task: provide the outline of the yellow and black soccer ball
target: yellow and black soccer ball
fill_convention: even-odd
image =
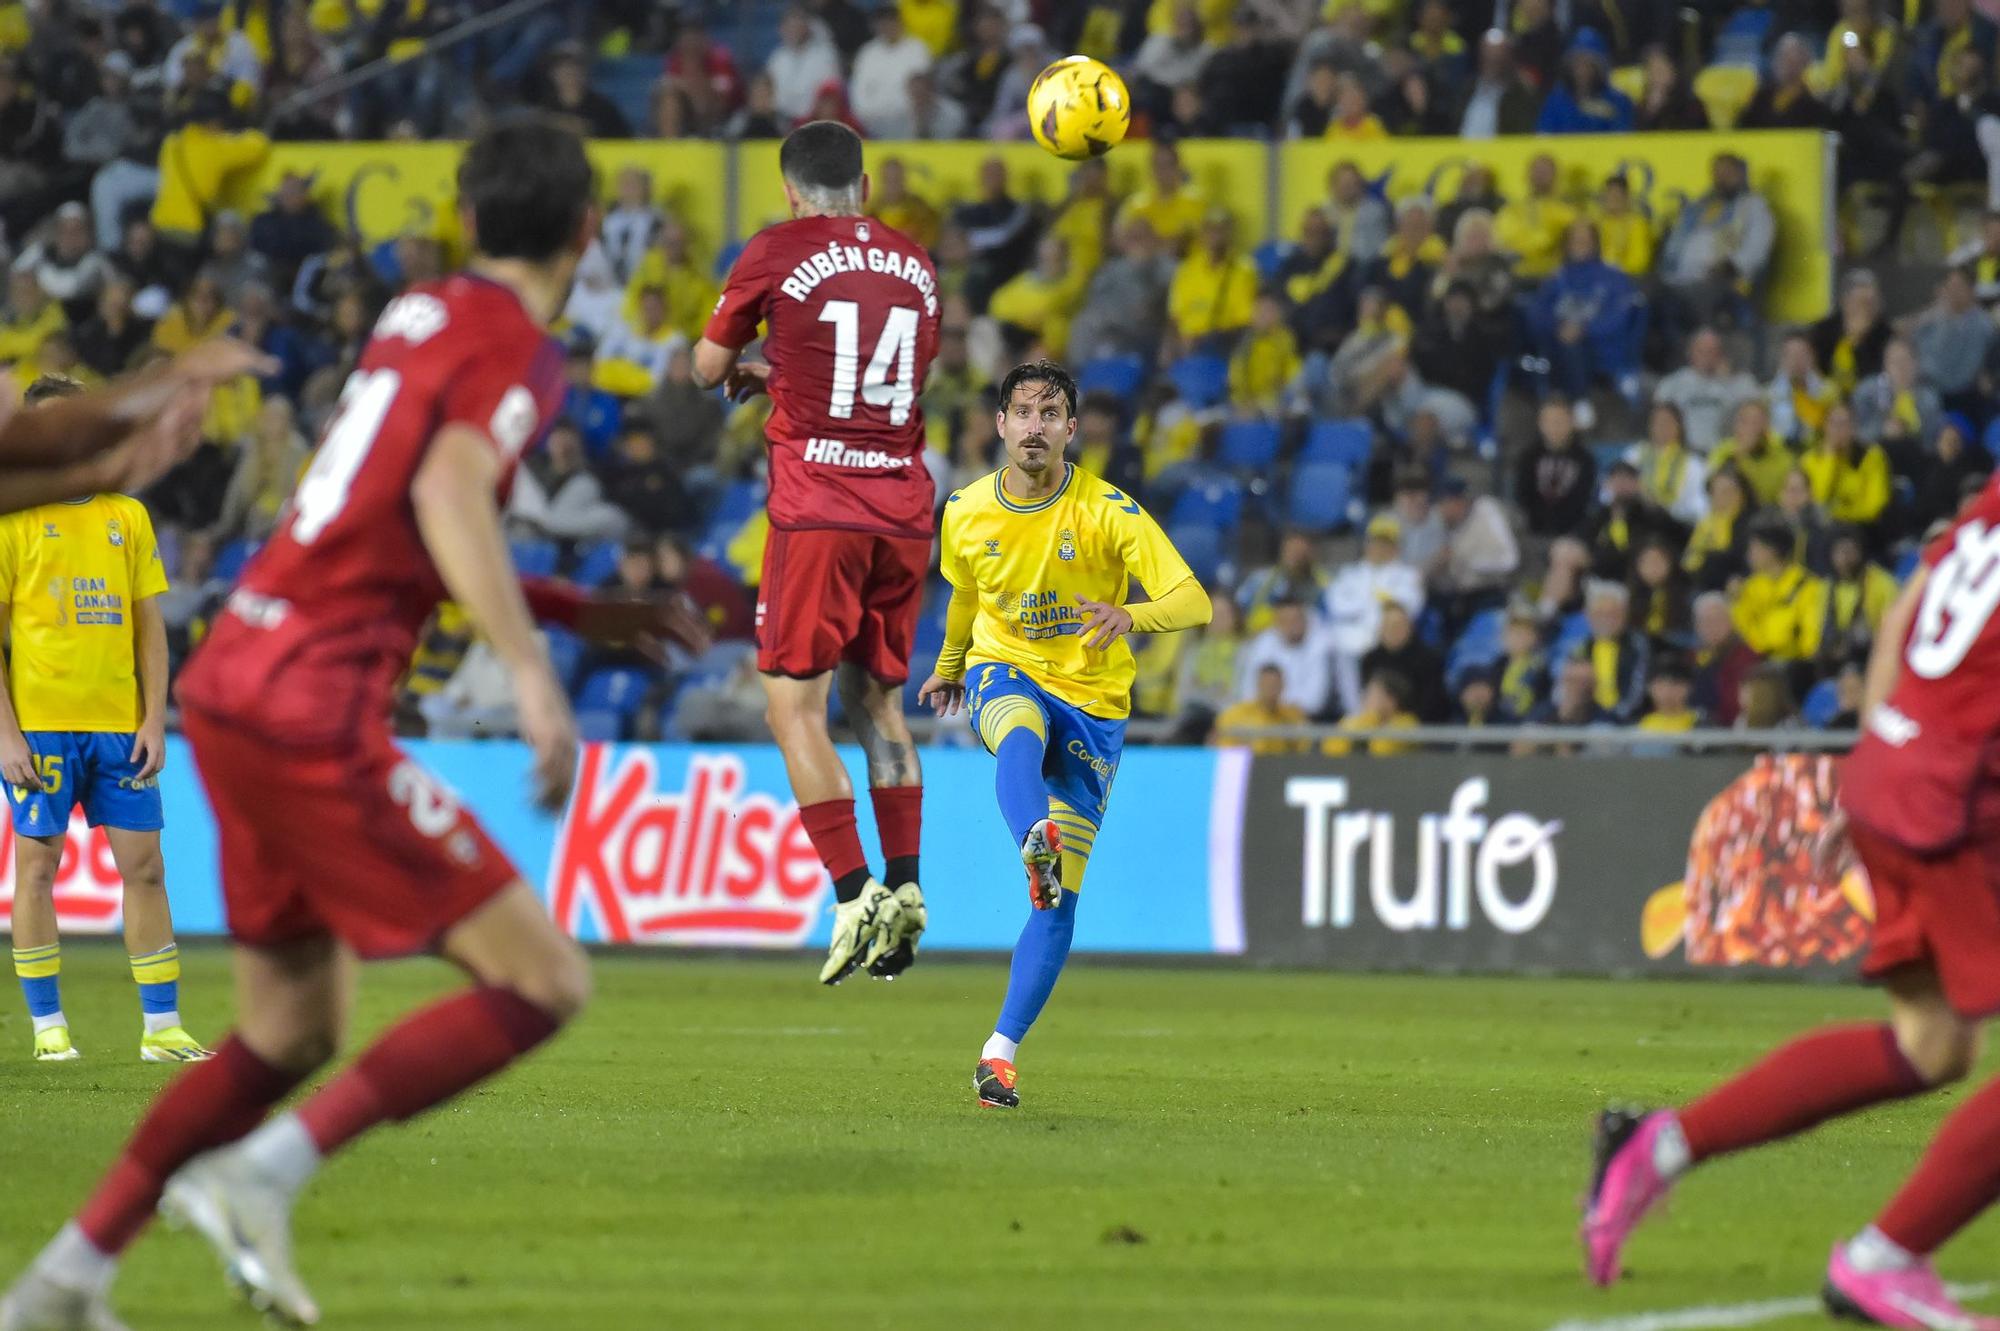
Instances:
[[[1055,61],[1042,71],[1029,89],[1027,105],[1032,133],[1041,146],[1061,159],[1078,160],[1101,155],[1121,143],[1130,126],[1130,97],[1121,76],[1102,62],[1086,56],[1074,55]]]

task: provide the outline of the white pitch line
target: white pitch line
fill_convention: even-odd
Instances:
[[[1714,1331],[1755,1326],[1786,1318],[1815,1314],[1823,1308],[1817,1296],[1723,1305],[1704,1305],[1669,1311],[1647,1312],[1599,1320],[1573,1319],[1556,1324],[1548,1331]],[[1991,1283],[1948,1285],[1952,1297],[1964,1300],[1980,1298],[1997,1288]]]

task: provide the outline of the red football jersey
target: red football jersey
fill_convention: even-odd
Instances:
[[[1996,480],[1923,554],[1929,577],[1904,646],[1899,677],[1886,702],[1867,718],[1864,733],[1843,768],[1843,800],[1853,818],[1909,848],[1922,851],[1945,848],[1975,831],[1982,835],[2000,834],[2000,619],[2000,480]]]
[[[384,310],[326,428],[315,457],[269,541],[250,563],[212,631],[183,672],[177,691],[184,705],[221,717],[239,719],[277,738],[304,744],[337,742],[366,725],[386,725],[395,686],[446,590],[420,535],[409,491],[418,468],[439,429],[456,422],[484,433],[503,459],[499,499],[508,494],[520,454],[540,440],[559,411],[565,387],[560,349],[508,288],[468,274],[406,292]]]
[[[778,528],[843,528],[895,535],[930,536],[935,492],[924,458],[925,434],[919,399],[938,344],[939,292],[935,270],[922,247],[878,221],[863,217],[808,217],[768,227],[750,240],[734,265],[704,336],[720,345],[738,349],[755,339],[760,322],[769,325],[763,348],[774,409],[766,429],[770,448],[769,520]]]

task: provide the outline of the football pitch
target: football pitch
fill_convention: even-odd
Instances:
[[[1869,1218],[1956,1095],[1888,1109],[1693,1177],[1633,1245],[1628,1280],[1607,1294],[1583,1286],[1572,1240],[1589,1116],[1607,1097],[1678,1098],[1805,1025],[1880,1011],[1865,990],[1777,985],[1395,977],[1116,967],[1079,956],[1022,1056],[1022,1110],[979,1110],[968,1079],[1005,984],[1001,965],[928,959],[901,981],[818,988],[809,956],[755,961],[622,954],[599,957],[597,1005],[542,1056],[452,1108],[366,1140],[322,1174],[298,1216],[301,1265],[333,1328],[424,1329],[1139,1327],[1479,1328],[1654,1331],[1711,1326],[1823,1327],[1822,1318],[1783,1310],[1816,1289],[1828,1245]],[[135,1062],[136,1003],[115,946],[74,944],[65,951],[65,1002],[85,1060],[36,1066],[17,999],[0,1005],[0,1268],[10,1277],[76,1202],[168,1070]],[[115,1291],[135,1331],[248,1327],[196,1239],[155,1229],[135,1248]],[[376,967],[365,974],[353,1043],[453,981],[441,964]],[[197,1034],[218,1033],[229,1009],[222,951],[189,947],[185,1009]],[[1988,1218],[1943,1259],[1948,1280],[1984,1280],[1997,1220]]]

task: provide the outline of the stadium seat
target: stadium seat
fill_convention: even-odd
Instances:
[[[1372,454],[1374,439],[1373,427],[1365,418],[1315,420],[1309,429],[1298,460],[1303,464],[1339,464],[1357,470],[1366,466]]]
[[[1253,260],[1258,272],[1260,281],[1267,284],[1275,281],[1279,269],[1295,248],[1289,241],[1273,240],[1259,245],[1253,252]]]
[[[1772,8],[1764,5],[1750,5],[1738,10],[1725,21],[1715,39],[1714,58],[1718,63],[1745,65],[1756,65],[1761,61],[1773,18]]]
[[[614,711],[600,708],[586,708],[576,711],[576,725],[579,739],[585,742],[616,742],[623,737],[623,716]]]
[[[518,573],[530,577],[551,576],[556,573],[560,559],[560,549],[554,542],[524,539],[511,542],[510,547],[513,562]]]
[[[593,709],[605,710],[627,718],[637,712],[646,699],[653,678],[650,672],[634,668],[612,667],[596,671],[584,680],[577,696],[578,710]]]
[[[580,551],[572,577],[575,582],[584,587],[598,587],[610,582],[615,575],[622,550],[618,542],[601,542]]]
[[[1169,538],[1197,577],[1206,585],[1215,581],[1223,559],[1223,535],[1217,528],[1196,522],[1174,525],[1169,531]]]
[[[1209,474],[1191,483],[1182,492],[1172,507],[1170,521],[1177,525],[1197,525],[1211,527],[1221,533],[1233,532],[1241,520],[1243,505],[1243,489],[1232,477]]]
[[[744,242],[739,240],[731,242],[723,246],[717,256],[713,270],[714,276],[719,279],[725,278],[744,247]]]
[[[224,582],[234,582],[258,549],[258,543],[245,539],[239,539],[227,543],[217,552],[211,577]]]
[[[1551,662],[1559,662],[1565,659],[1577,648],[1589,640],[1590,630],[1586,615],[1581,610],[1564,618],[1557,629],[1548,657]]]
[[[595,60],[591,70],[591,88],[614,103],[629,125],[650,126],[653,121],[651,102],[654,85],[660,75],[660,61],[657,56],[633,55]]]
[[[1144,381],[1146,368],[1143,358],[1135,354],[1097,358],[1081,367],[1076,378],[1080,395],[1102,392],[1111,394],[1126,404],[1135,399]]]
[[[1293,526],[1317,533],[1329,532],[1346,524],[1352,488],[1352,471],[1341,463],[1300,463],[1293,471],[1287,505],[1287,521]]]
[[[1693,81],[1693,91],[1707,109],[1713,128],[1717,130],[1731,129],[1756,92],[1759,71],[1753,66],[1716,64],[1705,67],[1697,73]]]
[[[1921,549],[1913,548],[1904,553],[1897,561],[1892,571],[1899,583],[1906,582],[1915,572],[1921,561],[1922,553]]]
[[[1278,422],[1265,419],[1232,420],[1223,427],[1220,436],[1220,457],[1225,464],[1242,469],[1259,470],[1268,468],[1277,460],[1282,436]]]
[[[1478,612],[1467,622],[1458,639],[1452,645],[1447,665],[1448,674],[1455,678],[1463,670],[1493,664],[1504,655],[1505,612],[1501,608]]]
[[[1228,365],[1225,359],[1217,355],[1197,353],[1183,357],[1170,368],[1169,377],[1180,396],[1189,406],[1199,410],[1219,405],[1227,397]]]
[[[575,634],[559,627],[553,627],[546,631],[547,647],[553,668],[566,688],[573,688],[586,646]]]
[[[1835,680],[1822,680],[1807,693],[1801,704],[1800,711],[1801,720],[1808,726],[1815,729],[1828,729],[1839,712],[1839,704],[1837,684]]]

